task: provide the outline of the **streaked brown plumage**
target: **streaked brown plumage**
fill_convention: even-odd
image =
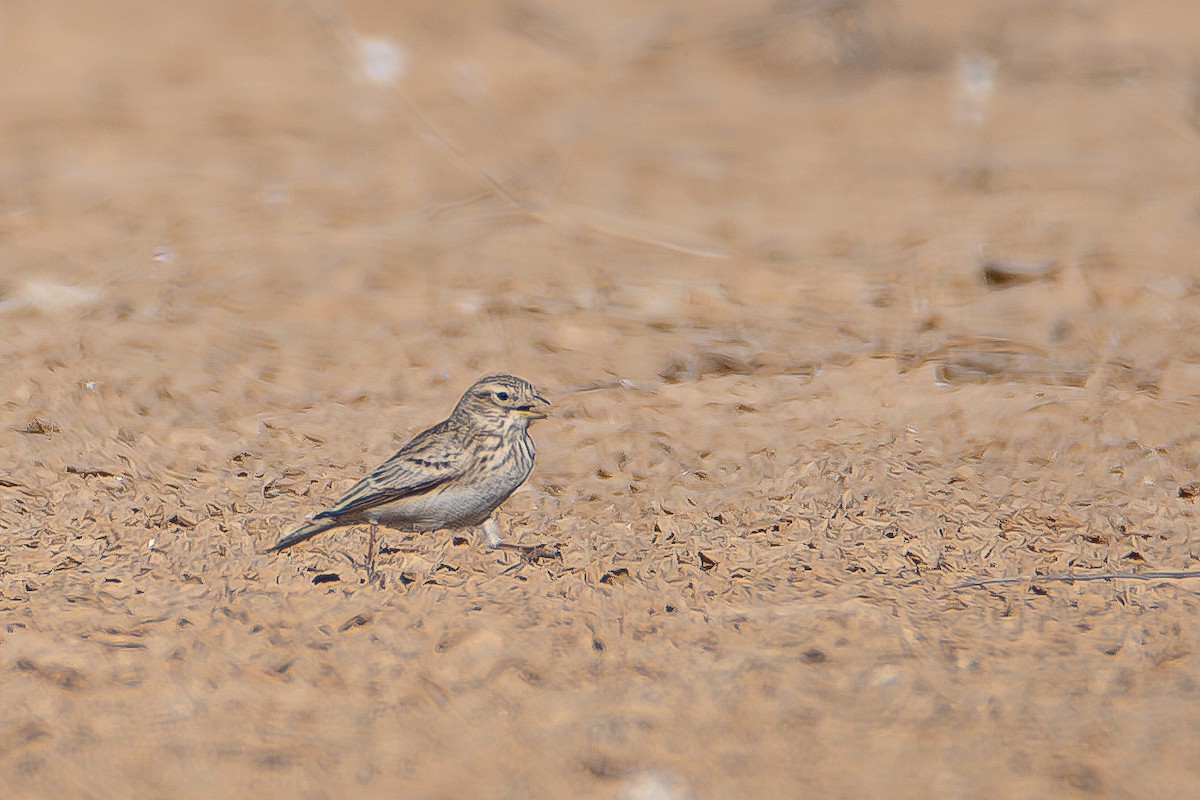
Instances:
[[[526,479],[534,466],[535,448],[527,429],[531,422],[545,417],[548,404],[527,381],[511,375],[492,375],[480,379],[464,393],[449,418],[417,435],[388,460],[352,487],[333,507],[316,515],[310,522],[280,539],[267,552],[280,551],[336,527],[360,524],[371,525],[373,542],[375,525],[411,532],[483,526],[490,546],[523,549],[503,542],[492,514]]]

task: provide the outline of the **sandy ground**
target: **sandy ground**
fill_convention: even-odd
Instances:
[[[5,797],[856,798],[1186,797],[1200,795],[1200,579],[1038,581],[955,588],[982,577],[1195,571],[1200,389],[1200,10],[1193,1],[634,3],[10,1],[0,7],[0,625],[0,779]],[[381,589],[362,582],[366,531],[347,528],[275,557],[261,551],[446,412],[475,377],[500,369],[527,377],[555,402],[556,416],[536,426],[539,466],[503,512],[515,540],[561,545],[562,559],[530,565],[449,533],[385,537]]]

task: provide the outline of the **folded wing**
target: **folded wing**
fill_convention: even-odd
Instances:
[[[462,475],[468,458],[468,449],[449,441],[451,432],[443,424],[430,429],[419,435],[393,456],[357,483],[331,508],[316,515],[313,519],[360,517],[373,508],[407,497],[427,492]]]

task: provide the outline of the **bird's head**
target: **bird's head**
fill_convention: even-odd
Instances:
[[[523,379],[510,375],[490,375],[480,379],[464,393],[455,410],[455,415],[464,414],[487,427],[505,430],[512,428],[526,429],[530,423],[547,416],[550,402],[539,395],[534,387]]]

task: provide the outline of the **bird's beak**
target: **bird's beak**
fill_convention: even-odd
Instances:
[[[551,404],[548,400],[536,394],[533,399],[536,402],[527,409],[523,409],[523,412],[532,419],[543,419],[547,417],[549,413],[547,409]]]

